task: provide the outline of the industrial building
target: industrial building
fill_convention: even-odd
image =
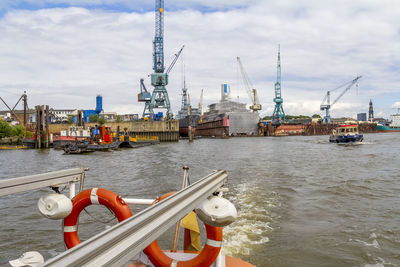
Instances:
[[[367,117],[366,113],[358,113],[357,116],[357,121],[367,121]]]

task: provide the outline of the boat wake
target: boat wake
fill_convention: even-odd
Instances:
[[[251,251],[254,251],[255,246],[269,242],[268,235],[274,230],[270,225],[272,219],[269,215],[268,209],[276,207],[276,203],[275,198],[264,198],[266,193],[255,185],[251,184],[240,184],[235,190],[235,194],[228,198],[234,203],[238,210],[238,218],[234,223],[224,228],[224,254],[229,256],[250,255]],[[260,201],[259,198],[263,198],[264,205],[260,205]]]

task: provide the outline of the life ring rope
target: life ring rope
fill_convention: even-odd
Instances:
[[[103,205],[105,206],[114,213],[118,220],[120,222],[132,216],[132,213],[129,207],[121,197],[109,190],[101,188],[91,188],[81,192],[73,198],[73,207],[71,212],[69,216],[64,219],[64,225],[63,229],[64,233],[64,241],[67,247],[67,248],[71,248],[79,244],[80,242],[77,231],[77,223],[79,215],[83,209],[93,204],[96,205]]]

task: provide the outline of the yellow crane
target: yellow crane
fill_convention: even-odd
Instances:
[[[260,103],[258,98],[257,91],[252,85],[248,76],[241,62],[240,57],[237,57],[237,59],[241,72],[246,89],[247,92],[252,103],[252,104],[250,107],[251,110],[253,110],[253,112],[257,112],[257,111],[262,109],[262,107]]]

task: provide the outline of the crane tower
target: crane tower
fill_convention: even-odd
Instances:
[[[164,0],[155,0],[155,35],[153,43],[153,67],[154,73],[151,74],[151,83],[154,87],[149,108],[150,113],[154,115],[154,108],[162,108],[167,109],[166,115],[168,119],[172,115],[171,110],[170,103],[167,91],[165,86],[168,84],[168,74],[163,72],[165,71],[164,62],[164,40],[163,42],[164,34]]]
[[[164,59],[164,40],[163,42],[164,34],[164,0],[155,0],[155,36],[153,42],[153,69],[154,71],[151,75],[151,83],[154,88],[150,98],[150,94],[145,87],[142,78],[140,82],[141,89],[138,95],[138,102],[145,102],[145,106],[143,114],[143,117],[150,117],[152,120],[154,113],[154,109],[167,109],[166,116],[169,120],[172,116],[171,108],[168,94],[165,86],[168,84],[168,74],[172,69],[180,55],[184,47],[181,48],[170,65],[165,72]]]
[[[330,110],[333,105],[359,80],[362,76],[357,76],[356,78],[332,90],[328,91],[322,102],[320,106],[320,110],[325,110],[326,112],[326,114],[323,119],[323,122],[327,123],[331,123],[332,121],[330,114]],[[330,94],[331,92],[343,87],[344,86],[346,86],[347,84],[347,86],[337,98],[331,103],[330,102]],[[326,100],[326,105],[325,103]]]
[[[272,100],[275,102],[275,106],[274,111],[272,117],[272,124],[275,125],[279,125],[285,121],[285,114],[283,108],[283,99],[281,96],[281,71],[280,50],[280,44],[278,47],[278,51],[277,72],[277,81],[275,84],[275,98]]]

